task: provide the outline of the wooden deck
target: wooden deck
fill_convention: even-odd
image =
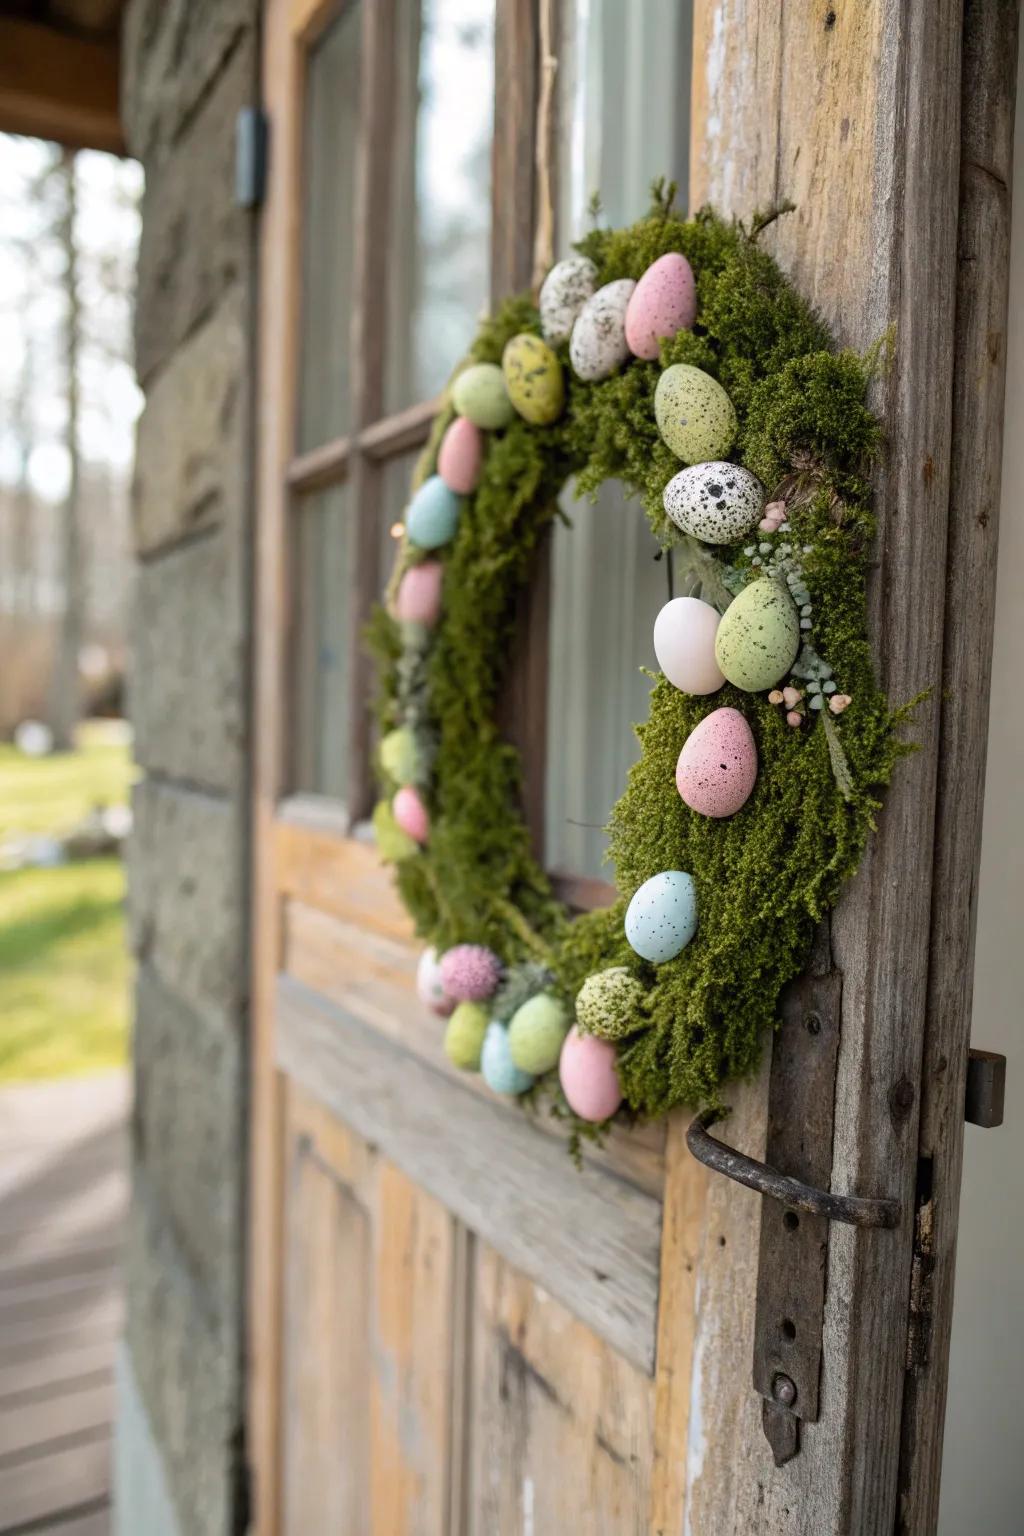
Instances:
[[[122,1322],[119,1254],[127,1191],[126,1132],[129,1096],[128,1075],[119,1073],[0,1089],[0,1533],[64,1536],[109,1536],[114,1344]]]

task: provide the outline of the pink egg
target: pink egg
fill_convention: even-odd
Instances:
[[[592,1122],[603,1122],[618,1110],[623,1097],[616,1071],[616,1049],[613,1043],[594,1036],[581,1034],[575,1025],[566,1037],[560,1054],[559,1075],[561,1084],[569,1105],[580,1118]]]
[[[443,1017],[450,1015],[456,1005],[454,999],[448,997],[444,990],[436,948],[431,947],[424,951],[417,966],[416,987],[419,998],[431,1011]]]
[[[439,561],[429,560],[407,569],[401,579],[394,605],[395,616],[400,622],[418,623],[430,628],[436,624],[441,612],[443,568]]]
[[[485,946],[462,943],[445,952],[440,961],[440,973],[445,992],[459,1002],[479,1002],[490,998],[497,988],[502,972],[501,964],[497,956]]]
[[[392,802],[392,811],[396,823],[403,832],[420,844],[427,843],[430,827],[429,814],[418,791],[413,786],[405,786],[397,791]]]
[[[625,319],[626,339],[631,352],[637,357],[648,360],[658,360],[660,339],[673,337],[679,330],[692,328],[696,314],[696,294],[694,274],[687,259],[679,253],[670,252],[656,260],[642,275],[629,301]]]
[[[720,618],[718,611],[710,604],[694,597],[681,597],[670,600],[659,612],[654,625],[653,642],[658,663],[667,679],[683,692],[700,696],[716,692],[726,680],[716,661],[715,644]]]
[[[483,435],[479,427],[465,417],[457,417],[446,431],[442,440],[437,461],[437,472],[450,490],[461,495],[472,494],[478,483],[483,461]]]
[[[752,732],[744,716],[735,708],[723,707],[715,710],[697,725],[685,742],[677,762],[676,781],[678,792],[687,805],[700,814],[716,819],[731,816],[743,806],[754,788],[758,765],[757,751]]]

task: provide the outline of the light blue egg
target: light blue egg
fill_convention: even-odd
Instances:
[[[697,903],[694,882],[688,873],[677,871],[663,871],[644,882],[634,894],[628,906],[625,921],[625,932],[628,942],[638,955],[654,964],[661,964],[675,957],[689,944],[697,929]]]
[[[517,1096],[528,1090],[535,1081],[533,1076],[517,1067],[512,1059],[509,1047],[507,1030],[500,1022],[492,1021],[488,1026],[482,1050],[480,1070],[484,1080],[495,1094]]]
[[[436,549],[450,542],[456,532],[462,499],[449,489],[438,474],[426,480],[415,494],[406,514],[406,531],[411,542],[422,549]]]

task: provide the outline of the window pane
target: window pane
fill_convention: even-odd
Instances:
[[[388,342],[385,387],[386,409],[393,412],[437,392],[470,342],[489,297],[491,156],[493,97],[494,0],[400,0],[397,52],[399,119],[396,133],[391,237],[388,254],[389,278]]]
[[[571,529],[556,521],[553,534],[548,703],[548,754],[546,788],[546,864],[550,870],[609,880],[612,872],[603,862],[607,842],[603,829],[640,749],[630,725],[647,718],[651,681],[638,669],[656,666],[652,641],[653,618],[668,597],[668,573],[638,501],[626,501],[621,485],[608,483],[594,506],[564,493],[561,503],[574,523]]]
[[[576,525],[571,531],[556,524],[553,554],[549,667],[546,850],[548,868],[581,876],[611,878],[610,866],[601,866],[606,844],[603,828],[639,750],[631,726],[647,717],[650,683],[638,669],[656,666],[651,639],[655,615],[668,597],[668,574],[638,502],[625,502],[621,486],[606,486],[595,506],[565,503]],[[561,136],[560,166],[562,251],[588,227],[587,204],[593,192],[600,192],[603,222],[617,226],[639,218],[648,206],[651,179],[663,175],[679,182],[678,204],[685,207],[692,5],[675,0],[644,0],[643,6],[626,6],[619,0],[578,0],[565,6],[559,110],[565,130]]]
[[[347,432],[352,427],[349,334],[353,290],[353,243],[357,129],[360,106],[360,58],[361,6],[351,0],[311,52],[307,63],[306,100],[300,404],[297,439],[300,451],[306,451]]]
[[[295,556],[294,588],[295,614],[293,662],[294,699],[292,788],[297,791],[321,794],[344,800],[347,788],[348,676],[351,569],[348,486],[341,485],[306,497],[292,513]]]

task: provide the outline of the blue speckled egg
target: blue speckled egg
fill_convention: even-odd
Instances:
[[[450,490],[438,474],[425,481],[413,497],[406,514],[406,531],[411,542],[422,549],[434,549],[449,543],[456,531],[462,499]]]
[[[495,1094],[517,1096],[527,1091],[534,1084],[534,1077],[516,1066],[510,1053],[507,1029],[500,1022],[492,1021],[488,1026],[481,1054],[480,1070],[486,1084]]]
[[[688,873],[677,871],[663,871],[644,882],[634,894],[628,906],[625,921],[625,936],[636,953],[651,963],[661,964],[677,956],[693,938],[697,925],[697,903],[694,882]]]

